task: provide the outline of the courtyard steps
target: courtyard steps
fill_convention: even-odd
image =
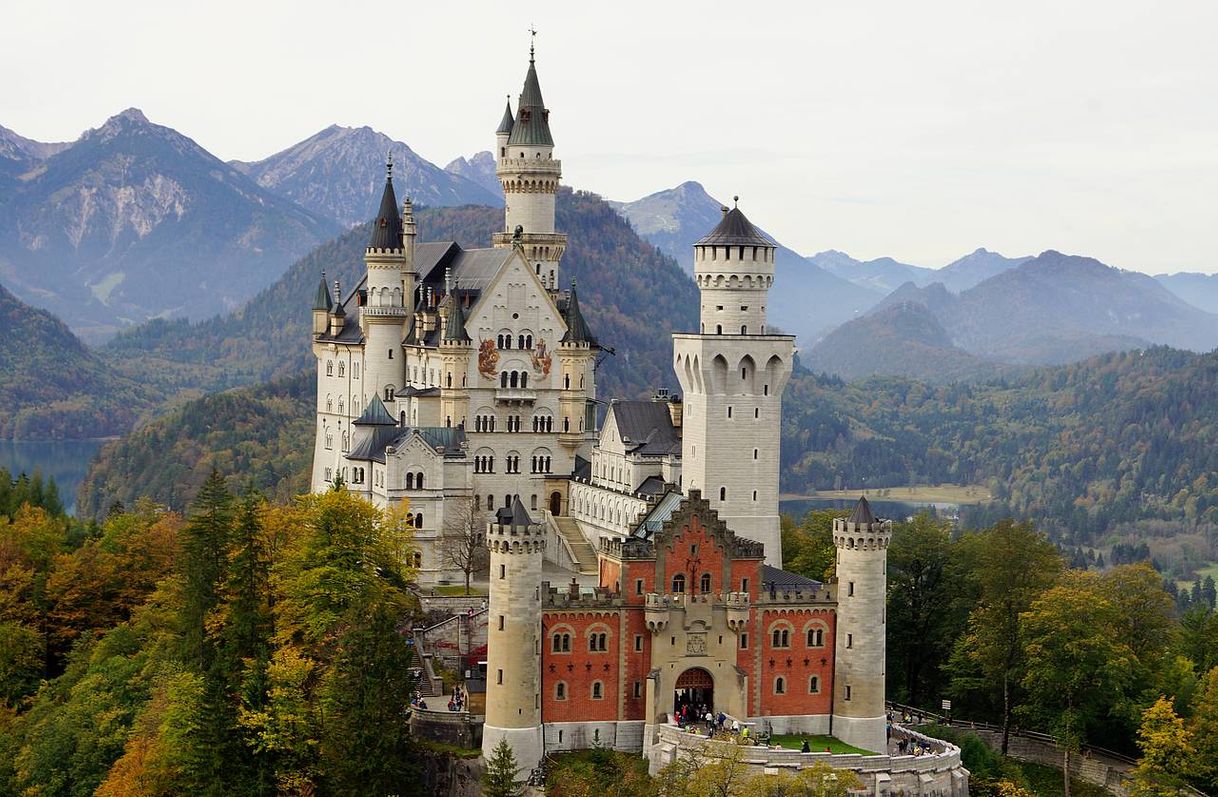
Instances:
[[[586,575],[591,575],[599,572],[599,566],[596,553],[592,545],[586,540],[575,519],[564,516],[553,516],[556,527],[561,535],[566,541],[578,565],[579,573]]]

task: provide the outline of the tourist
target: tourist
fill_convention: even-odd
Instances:
[[[808,740],[805,738],[802,743],[801,749],[801,753],[810,753],[810,746]]]

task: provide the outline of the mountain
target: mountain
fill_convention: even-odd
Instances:
[[[483,151],[477,153],[469,158],[458,157],[445,166],[445,171],[465,178],[479,185],[498,199],[498,204],[503,204],[503,191],[502,186],[496,174],[496,160],[490,151]]]
[[[1218,313],[1218,275],[1183,272],[1167,275],[1159,275],[1154,278],[1176,296],[1194,306],[1211,313]]]
[[[868,261],[859,261],[842,252],[834,250],[829,250],[806,257],[808,261],[832,274],[862,287],[886,294],[907,281],[919,285],[927,284],[935,278],[936,272],[932,269],[905,264],[888,257],[884,257]]]
[[[351,287],[363,274],[363,252],[371,228],[364,224],[315,250],[286,271],[281,278],[235,312],[198,323],[157,320],[117,336],[104,350],[105,359],[124,374],[153,383],[166,392],[183,387],[216,390],[290,375],[313,365],[310,341],[312,297],[323,269],[329,282],[336,279]],[[695,285],[672,260],[638,237],[623,218],[596,195],[564,189],[558,195],[555,224],[571,238],[560,268],[563,283],[577,278],[582,309],[599,341],[620,351],[616,357],[606,354],[596,377],[603,395],[638,397],[660,385],[672,386],[670,331],[696,329],[698,300]],[[420,240],[455,240],[467,247],[488,246],[491,234],[502,229],[502,211],[488,207],[425,208],[417,212]]]
[[[802,359],[811,370],[834,374],[850,381],[881,375],[917,378],[933,383],[943,383],[998,375],[1002,369],[995,363],[982,359],[956,346],[934,313],[923,304],[911,301],[889,304],[842,325],[817,342]]]
[[[70,145],[66,143],[45,143],[28,139],[7,128],[0,126],[0,186],[7,190],[17,182],[17,178],[42,161]]]
[[[153,397],[146,388],[117,374],[83,344],[63,323],[49,312],[29,307],[0,285],[0,373],[6,376],[0,380],[0,439],[82,439],[120,434],[129,428],[140,410],[150,405]]]
[[[400,197],[410,196],[415,204],[431,206],[456,206],[468,204],[503,206],[502,192],[492,193],[473,180],[440,168],[420,157],[404,143],[396,141],[366,126],[354,128],[332,125],[312,136],[263,160],[249,163],[234,161],[231,165],[256,181],[259,186],[291,200],[321,216],[336,220],[346,228],[366,221],[375,209],[374,204],[384,180],[387,153],[392,153],[395,184]]]
[[[201,318],[235,307],[280,274],[285,266],[338,231],[337,225],[269,192],[176,131],[149,122],[139,110],[129,109],[37,164],[6,190],[0,203],[0,279],[27,302],[52,310],[87,340],[102,340],[122,327],[158,316]]]
[[[1033,258],[1029,256],[1009,258],[981,247],[973,252],[958,259],[933,273],[933,281],[942,283],[950,291],[958,293],[968,289],[991,277],[1018,266]]]
[[[831,273],[779,244],[775,258],[776,288],[769,297],[768,317],[772,326],[798,336],[800,345],[810,346],[821,334],[864,312],[882,298],[883,292],[854,284]],[[612,206],[627,219],[638,234],[679,262],[688,275],[693,273],[693,243],[719,224],[724,205],[710,196],[699,183],[690,181],[632,202],[612,202]]]

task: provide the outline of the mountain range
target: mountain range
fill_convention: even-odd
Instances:
[[[469,178],[451,169],[441,169],[416,154],[410,147],[366,126],[355,128],[333,125],[282,151],[256,162],[230,161],[232,166],[253,179],[260,186],[346,227],[366,222],[372,209],[370,204],[378,195],[385,178],[386,155],[392,154],[393,175],[402,197],[409,196],[416,205],[437,206],[481,205],[503,206],[502,191],[489,191],[477,180]],[[468,170],[476,173],[476,166]]]

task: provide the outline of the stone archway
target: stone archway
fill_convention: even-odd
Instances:
[[[691,667],[683,672],[676,680],[673,698],[673,716],[688,720],[698,721],[708,710],[713,714],[718,712],[714,700],[714,679],[710,672],[700,667]]]
[[[552,516],[561,516],[562,500],[561,492],[555,491],[551,493],[549,500],[549,509]]]

